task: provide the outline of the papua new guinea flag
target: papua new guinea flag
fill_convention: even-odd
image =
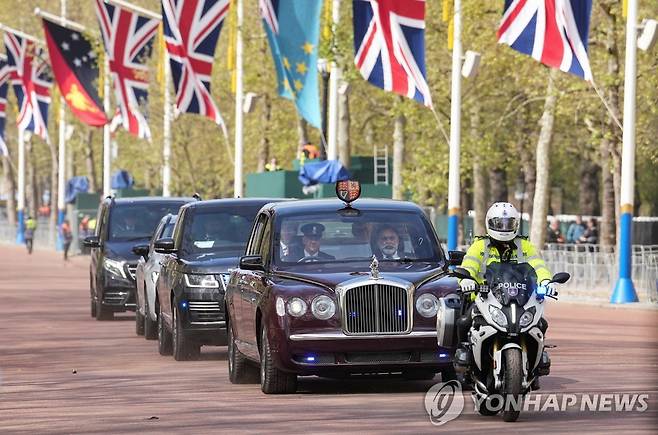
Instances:
[[[95,53],[90,42],[78,31],[62,26],[46,19],[42,19],[52,68],[56,81],[61,93],[74,115],[78,117],[82,122],[92,126],[103,126],[109,122],[103,108],[97,88],[99,69]]]

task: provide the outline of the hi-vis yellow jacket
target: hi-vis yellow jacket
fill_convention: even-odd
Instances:
[[[500,254],[494,246],[488,236],[477,239],[468,249],[461,263],[461,267],[469,271],[471,275],[479,284],[483,284],[486,266],[495,262],[500,262]],[[516,246],[516,250],[510,257],[510,261],[514,261],[518,263],[528,263],[535,271],[537,275],[537,282],[540,283],[546,279],[550,280],[552,276],[545,263],[532,243],[524,238],[517,237],[513,240]]]

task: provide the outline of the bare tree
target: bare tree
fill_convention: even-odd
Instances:
[[[393,175],[392,179],[393,199],[402,199],[402,168],[404,161],[405,135],[406,117],[401,113],[396,116],[394,124],[394,130],[393,141],[394,145],[393,156]]]
[[[349,96],[349,92],[347,91],[339,93],[339,106],[338,129],[338,152],[341,163],[345,168],[349,168],[351,163],[350,123]],[[347,85],[345,81],[343,85]]]
[[[15,227],[16,223],[16,216],[15,212],[16,208],[16,202],[15,198],[16,194],[16,184],[14,178],[14,173],[11,161],[9,155],[5,155],[2,159],[3,168],[5,179],[5,184],[7,187],[7,209],[6,207],[8,222],[11,227]]]

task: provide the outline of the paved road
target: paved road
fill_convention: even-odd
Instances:
[[[405,382],[400,379],[340,381],[309,378],[300,382],[300,393],[287,396],[264,396],[256,385],[231,385],[227,375],[226,348],[204,347],[201,361],[179,362],[158,355],[155,343],[134,336],[134,315],[125,315],[112,322],[98,322],[89,317],[87,258],[77,257],[65,265],[54,253],[38,251],[29,257],[17,247],[0,246],[0,433],[148,432],[223,433],[371,432],[420,433],[444,430],[466,433],[532,432],[601,432],[658,433],[658,310],[616,309],[555,303],[549,310],[550,340],[559,347],[553,350],[553,373],[543,381],[541,393],[649,393],[649,410],[643,413],[556,411],[523,413],[518,423],[506,424],[497,417],[482,417],[473,413],[470,397],[466,397],[467,408],[463,415],[439,429],[431,425],[423,405],[425,393],[434,382]]]

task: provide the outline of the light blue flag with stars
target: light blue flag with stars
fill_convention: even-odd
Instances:
[[[317,64],[322,0],[261,0],[261,13],[268,38],[277,73],[278,92],[280,96],[293,100],[299,113],[308,123],[317,128],[321,128],[321,118],[318,85],[318,77]]]

